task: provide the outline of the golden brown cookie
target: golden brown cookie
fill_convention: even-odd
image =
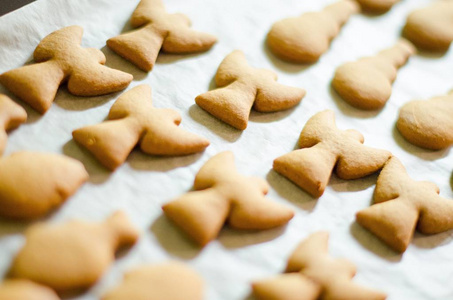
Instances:
[[[203,290],[204,284],[199,275],[181,263],[174,262],[170,262],[165,264],[157,265],[142,266],[126,273],[124,280],[121,284],[108,292],[102,298],[102,300],[196,300],[203,300]]]
[[[370,231],[394,250],[400,252],[404,252],[407,248],[412,238],[415,229],[424,234],[434,234],[449,230],[453,228],[453,200],[442,198],[439,194],[439,188],[433,183],[425,181],[415,181],[410,178],[401,162],[395,156],[386,163],[379,176],[374,194],[374,205],[358,212],[356,219],[358,223]]]
[[[355,107],[361,109],[370,110],[382,108],[390,97],[392,90],[392,83],[396,78],[398,69],[405,64],[411,55],[416,53],[415,47],[406,40],[401,40],[393,47],[382,51],[375,56],[363,58],[355,62],[349,62],[338,67],[333,78],[332,85],[337,92],[346,102]]]
[[[257,300],[298,300],[302,299],[307,300],[327,299],[332,300],[382,300],[386,299],[386,295],[381,292],[366,288],[354,283],[352,280],[356,273],[356,268],[350,261],[343,259],[334,259],[328,255],[328,241],[329,233],[321,231],[311,235],[305,240],[300,243],[290,257],[284,274],[277,277],[253,283],[253,292]]]
[[[197,96],[195,100],[198,105],[217,118],[238,129],[243,130],[247,127],[250,111],[252,107],[257,111],[262,112],[273,112],[288,109],[298,104],[306,94],[305,90],[280,84],[276,82],[277,76],[274,72],[264,69],[256,69],[249,66],[242,51],[236,50],[231,53],[223,60],[218,69],[215,78],[216,84],[219,88]]]
[[[19,105],[14,102],[8,97],[4,95],[0,94],[0,155],[2,154],[6,145],[7,137],[7,131],[9,131],[16,128],[27,120],[27,114],[25,110]]]
[[[246,177],[238,173],[235,167],[233,153],[227,151],[218,154],[211,158],[200,170],[196,176],[194,183],[194,190],[164,205],[163,210],[166,216],[174,222],[194,240],[203,246],[216,238],[225,223],[236,229],[259,230],[269,229],[286,224],[293,217],[294,212],[285,206],[268,200],[265,196],[268,191],[269,187],[266,181],[260,178],[252,177]]]
[[[320,12],[309,12],[297,17],[287,18],[274,23],[267,36],[267,44],[269,48],[275,55],[284,60],[296,63],[313,63],[317,61],[323,53],[327,51],[330,45],[331,40],[338,35],[341,27],[349,18],[353,14],[359,12],[360,8],[356,1],[349,0],[341,0],[326,7]]]
[[[27,280],[6,280],[0,284],[0,299],[5,300],[61,300],[58,296],[53,290],[49,288],[32,282]]]
[[[431,51],[438,51],[442,52],[448,50],[453,39],[453,1],[447,0],[438,0],[440,1],[435,1],[427,7],[416,10],[409,15],[407,19],[406,24],[403,30],[403,35],[421,49]]]
[[[217,40],[214,36],[190,29],[191,22],[188,17],[182,14],[168,14],[165,10],[164,6],[161,0],[141,0],[134,12],[131,19],[131,25],[137,30],[117,36],[108,40],[107,43],[108,47],[124,58],[128,60],[141,69],[148,72],[152,70],[160,50],[167,53],[191,53],[205,51],[211,48]]]
[[[81,185],[88,179],[88,175],[82,163],[74,159],[61,155],[22,151],[0,159],[0,217],[16,219],[30,219],[40,217],[59,206],[78,190]]]
[[[25,66],[0,74],[0,83],[22,100],[27,103],[40,113],[45,113],[50,107],[61,83],[67,82],[67,86],[70,93],[79,96],[94,96],[112,93],[125,89],[133,79],[132,75],[104,66],[106,59],[104,55],[100,50],[92,48],[84,48],[80,46],[84,29],[78,26],[69,26],[56,31],[45,37],[36,48],[33,55],[35,64]]]
[[[401,107],[397,123],[397,128],[406,140],[415,145],[425,148],[436,150],[446,148],[453,144],[453,91],[447,95],[435,97],[427,101],[419,100],[408,102]]]
[[[386,161],[391,157],[391,153],[385,150],[375,149],[362,145],[364,141],[362,134],[355,130],[349,130],[343,131],[336,128],[335,121],[334,111],[326,110],[316,114],[309,119],[302,131],[299,140],[299,147],[303,149],[293,151],[274,160],[274,170],[295,183],[314,197],[320,197],[324,191],[334,169],[337,176],[342,179],[357,179],[371,174],[381,169]]]
[[[382,13],[386,12],[391,9],[391,7],[395,4],[401,0],[356,0],[360,5],[361,6],[363,11],[365,12],[376,13]]]
[[[138,143],[143,152],[153,155],[187,155],[202,151],[210,144],[208,140],[179,128],[181,117],[176,111],[169,109],[154,108],[151,99],[151,88],[147,85],[139,85],[120,96],[111,109],[108,116],[108,120],[102,123],[77,129],[73,133],[74,140],[86,148],[104,165],[109,169],[114,170],[125,161],[132,150]]]
[[[28,279],[50,287],[60,292],[73,291],[88,288],[100,278],[115,258],[115,252],[118,248],[134,244],[138,238],[138,233],[123,212],[118,211],[101,223],[78,221],[72,221],[62,224],[35,224],[26,231],[26,243],[17,255],[10,270],[11,277]]]

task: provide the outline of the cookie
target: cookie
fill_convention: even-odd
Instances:
[[[74,159],[61,155],[22,151],[0,159],[0,217],[23,220],[37,218],[43,216],[59,206],[78,190],[81,185],[88,179],[88,175],[82,163]]]
[[[391,153],[385,150],[371,148],[363,145],[364,139],[361,133],[355,130],[349,130],[343,131],[336,128],[335,121],[334,111],[326,110],[316,114],[308,120],[301,133],[298,144],[301,149],[293,151],[274,160],[273,166],[274,170],[287,178],[303,189],[314,197],[320,197],[324,191],[334,169],[337,176],[342,179],[357,179],[371,174],[381,169],[386,161],[391,157]]]
[[[11,99],[4,95],[0,94],[0,155],[2,154],[6,145],[7,137],[7,132],[11,130],[16,128],[27,120],[27,114],[25,110],[19,105],[12,101]]]
[[[180,54],[207,51],[217,41],[216,37],[209,34],[196,31],[190,29],[191,22],[188,17],[182,14],[168,14],[165,10],[164,6],[161,0],[141,0],[134,12],[130,21],[132,26],[139,29],[128,33],[122,34],[107,41],[107,46],[115,52],[141,69],[148,72],[152,70],[160,50],[167,53]]]
[[[236,50],[227,56],[221,63],[217,71],[215,78],[216,84],[219,88],[197,96],[195,100],[198,105],[217,118],[238,129],[243,130],[247,127],[250,111],[253,107],[256,111],[263,112],[274,112],[288,109],[298,104],[306,94],[305,90],[280,84],[276,82],[277,76],[274,72],[264,69],[256,69],[249,66],[242,51]]]
[[[260,178],[252,177],[246,177],[238,173],[234,164],[234,157],[232,152],[226,151],[218,154],[209,159],[196,176],[194,183],[194,190],[164,205],[163,210],[166,216],[174,222],[194,240],[202,246],[216,238],[225,223],[235,229],[258,230],[268,229],[284,225],[293,217],[294,212],[285,206],[269,200],[265,197],[268,191],[269,187],[266,181]]]
[[[317,61],[323,53],[327,51],[330,45],[331,40],[339,34],[341,26],[346,23],[350,16],[355,13],[359,12],[360,8],[356,1],[348,0],[341,0],[324,8],[321,12],[309,12],[297,17],[287,18],[274,23],[267,36],[267,44],[270,50],[278,57],[289,62],[300,63],[313,63]]]
[[[360,5],[362,9],[364,12],[375,13],[382,13],[386,12],[391,9],[393,5],[399,2],[401,0],[356,0]]]
[[[202,300],[204,284],[199,275],[181,263],[171,262],[166,264],[142,266],[126,273],[124,280],[120,285],[114,288],[101,298],[104,300],[127,300],[131,299],[138,300],[147,300],[151,299],[160,300]]]
[[[403,35],[418,47],[424,50],[442,52],[447,51],[453,39],[453,2],[448,0],[442,0],[440,1],[435,1],[427,7],[415,10],[408,17],[405,25],[403,29]]]
[[[424,234],[434,234],[453,229],[453,200],[442,198],[439,194],[439,188],[433,183],[425,181],[416,181],[411,179],[408,175],[404,167],[398,159],[394,157],[388,161],[378,177],[376,188],[374,194],[374,205],[358,212],[356,218],[357,222],[365,228],[369,230],[385,243],[397,252],[404,252],[407,248],[412,238],[415,229]]]
[[[151,99],[151,88],[147,85],[140,85],[121,95],[111,108],[108,116],[108,120],[100,124],[84,127],[73,131],[73,139],[90,151],[106,167],[113,170],[123,163],[134,148],[138,143],[142,152],[153,155],[187,155],[203,151],[210,143],[206,139],[179,128],[181,117],[176,111],[169,109],[154,108]]]
[[[329,233],[321,231],[313,234],[299,244],[289,259],[285,273],[275,278],[260,281],[253,283],[253,293],[257,300],[297,300],[301,299],[308,300],[326,299],[371,300],[382,300],[386,299],[386,294],[364,287],[353,282],[352,279],[356,273],[356,267],[349,261],[345,259],[335,259],[329,256],[328,251],[328,243]]]
[[[381,51],[377,56],[362,58],[355,62],[348,62],[338,67],[332,81],[332,85],[338,94],[347,102],[358,109],[371,110],[382,108],[391,96],[393,82],[396,78],[398,69],[405,64],[411,55],[416,53],[415,47],[406,40],[401,40],[394,47]]]
[[[138,238],[138,232],[131,224],[126,215],[120,211],[113,214],[102,223],[78,221],[72,221],[62,224],[39,224],[31,226],[25,233],[26,243],[16,256],[10,270],[10,275],[14,278],[28,279],[50,287],[59,292],[77,291],[88,288],[100,278],[115,258],[115,251],[121,247],[134,244]]]
[[[448,95],[435,97],[427,101],[419,100],[409,102],[403,105],[400,110],[396,126],[405,139],[411,143],[420,147],[434,150],[438,150],[446,148],[453,144],[453,122],[451,117],[453,114],[453,90]]]
[[[6,280],[0,284],[0,299],[7,300],[61,300],[58,296],[53,290],[49,288],[32,282],[27,280]]]
[[[67,82],[68,91],[73,95],[82,96],[95,96],[112,93],[125,89],[133,79],[132,75],[104,66],[106,59],[104,55],[100,50],[92,48],[84,48],[80,46],[84,29],[78,26],[69,26],[56,31],[45,37],[36,48],[33,55],[35,63],[6,72],[0,75],[0,83],[22,100],[39,112],[43,114],[49,109],[61,84]]]

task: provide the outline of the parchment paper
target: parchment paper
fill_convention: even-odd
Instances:
[[[364,133],[366,145],[388,149],[401,160],[414,180],[431,180],[440,187],[441,195],[452,198],[451,177],[453,166],[452,155],[449,150],[433,152],[418,148],[405,141],[395,128],[398,108],[407,101],[441,95],[453,88],[453,50],[443,55],[417,55],[399,71],[392,96],[383,110],[376,112],[364,112],[351,108],[332,91],[330,84],[335,68],[342,63],[375,53],[394,44],[398,39],[407,14],[412,10],[430,4],[430,0],[403,0],[388,13],[380,16],[354,15],[318,63],[306,66],[288,64],[275,58],[264,45],[265,36],[273,22],[311,10],[319,10],[332,1],[190,0],[164,0],[168,11],[186,13],[193,22],[193,28],[216,35],[219,41],[209,52],[191,55],[160,55],[154,70],[149,75],[122,59],[105,47],[105,40],[131,28],[127,21],[139,0],[81,0],[77,1],[41,0],[0,18],[0,73],[23,65],[31,60],[33,51],[41,39],[53,31],[75,23],[85,28],[82,46],[101,48],[107,58],[107,65],[134,74],[134,80],[128,89],[143,83],[152,85],[154,106],[177,109],[183,117],[182,128],[207,137],[212,145],[203,153],[184,157],[166,158],[151,157],[134,150],[125,164],[113,173],[108,172],[86,151],[81,149],[71,138],[71,132],[80,127],[101,122],[120,93],[94,98],[73,97],[62,87],[51,109],[42,117],[22,102],[29,114],[29,121],[10,134],[5,155],[21,150],[30,150],[60,153],[82,160],[91,176],[90,180],[56,212],[40,221],[61,222],[74,218],[101,220],[118,208],[125,210],[142,233],[139,243],[131,249],[122,253],[100,281],[91,290],[73,299],[97,299],[107,290],[121,281],[124,272],[140,264],[164,262],[172,258],[185,262],[202,275],[206,282],[206,299],[247,299],[250,294],[250,282],[276,275],[283,271],[287,258],[299,242],[315,230],[330,231],[330,254],[336,257],[345,257],[357,265],[358,273],[354,280],[364,285],[388,292],[390,300],[412,299],[453,299],[453,252],[452,231],[430,236],[417,234],[404,255],[398,255],[365,230],[355,223],[355,213],[370,205],[377,175],[358,180],[344,181],[333,176],[325,193],[318,201],[270,169],[273,159],[294,149],[300,132],[306,122],[314,113],[328,108],[336,112],[338,127],[342,129],[355,128]],[[224,228],[219,238],[200,250],[161,214],[161,205],[191,189],[195,174],[210,157],[223,150],[233,150],[239,172],[266,178],[271,186],[270,199],[293,207],[297,214],[286,227],[262,232],[240,232]],[[308,92],[302,103],[290,111],[268,114],[252,112],[248,129],[241,133],[214,118],[195,105],[194,97],[214,87],[213,77],[221,60],[234,49],[243,49],[251,66],[271,69],[277,72],[281,83],[305,88]],[[23,232],[31,224],[0,221],[0,275],[5,275],[13,258],[24,242]],[[0,92],[10,95],[0,86]]]

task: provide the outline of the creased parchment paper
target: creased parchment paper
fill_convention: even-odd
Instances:
[[[73,299],[97,299],[121,280],[124,272],[140,264],[151,264],[174,259],[185,262],[202,275],[206,282],[205,299],[248,299],[250,295],[250,282],[275,275],[283,271],[287,258],[300,241],[315,230],[330,231],[330,254],[336,257],[345,257],[357,265],[358,273],[354,281],[387,292],[390,300],[412,299],[453,299],[453,250],[452,231],[430,236],[417,234],[404,255],[398,255],[355,223],[355,212],[370,205],[377,175],[358,180],[344,181],[333,176],[325,193],[318,201],[270,169],[273,159],[294,149],[300,132],[306,122],[314,113],[328,108],[335,111],[340,129],[356,128],[364,134],[366,145],[388,149],[402,161],[414,179],[431,181],[439,185],[442,196],[453,198],[452,187],[453,154],[448,150],[433,152],[418,148],[405,141],[395,128],[398,108],[407,101],[441,95],[453,88],[453,50],[441,55],[416,55],[399,72],[391,98],[383,110],[376,112],[365,112],[351,108],[332,91],[330,84],[335,68],[342,63],[375,53],[394,44],[398,39],[407,14],[412,10],[430,4],[430,0],[402,0],[389,13],[379,16],[354,15],[318,63],[306,66],[288,64],[275,58],[264,45],[265,36],[273,22],[308,11],[320,9],[333,1],[189,0],[164,0],[168,12],[183,12],[191,18],[194,29],[211,33],[218,37],[219,42],[208,52],[194,55],[160,55],[152,72],[147,74],[119,57],[104,46],[107,39],[129,29],[128,20],[139,0],[82,0],[77,1],[41,0],[0,18],[0,73],[30,62],[34,48],[50,32],[75,23],[84,28],[83,46],[100,48],[107,56],[107,65],[134,74],[134,80],[128,89],[143,83],[152,85],[154,106],[176,109],[184,117],[180,127],[209,138],[211,145],[204,153],[184,157],[166,158],[151,157],[135,150],[122,167],[110,174],[86,151],[81,149],[71,138],[71,132],[80,127],[101,122],[120,93],[94,98],[72,97],[65,88],[61,88],[51,109],[43,117],[24,104],[29,114],[29,121],[10,134],[5,155],[21,150],[29,150],[60,153],[79,159],[84,163],[91,176],[90,180],[56,212],[41,221],[60,223],[72,218],[100,221],[116,209],[125,210],[142,233],[139,243],[128,251],[122,252],[103,278],[89,291]],[[161,214],[161,205],[191,189],[194,175],[211,156],[223,150],[234,151],[240,173],[266,178],[272,187],[269,198],[293,207],[297,214],[286,227],[262,232],[240,232],[225,228],[218,238],[201,251]],[[195,105],[194,97],[214,87],[213,77],[221,60],[234,49],[243,49],[251,66],[271,69],[277,72],[281,83],[305,88],[308,94],[300,105],[288,111],[266,114],[252,112],[248,128],[242,133],[215,119]],[[5,276],[15,254],[24,243],[23,233],[32,223],[25,224],[0,221],[0,274]],[[0,92],[10,94],[1,86]]]

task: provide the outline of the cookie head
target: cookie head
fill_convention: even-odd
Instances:
[[[448,50],[453,39],[453,1],[435,1],[427,7],[413,11],[408,17],[405,25],[403,29],[403,35],[421,49],[429,51],[444,52]]]
[[[417,146],[428,149],[437,150],[444,149],[453,144],[453,123],[451,119],[453,112],[453,91],[449,94],[444,96],[435,97],[429,100],[416,100],[408,102],[401,107],[396,125],[399,131],[407,141]]]

